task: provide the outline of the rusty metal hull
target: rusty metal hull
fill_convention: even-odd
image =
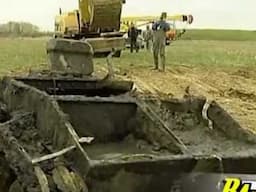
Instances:
[[[154,191],[169,192],[174,182],[181,174],[194,172],[223,173],[243,173],[252,174],[256,172],[255,160],[256,156],[256,138],[254,134],[244,129],[214,101],[208,108],[208,117],[213,123],[213,129],[208,128],[208,123],[202,116],[202,111],[206,102],[205,98],[187,98],[180,100],[163,100],[145,99],[131,94],[132,82],[113,83],[90,80],[77,80],[42,78],[18,78],[4,78],[0,84],[1,91],[0,100],[5,103],[11,115],[9,119],[0,124],[1,149],[9,163],[21,187],[28,191],[43,191],[47,188],[53,191],[57,188],[61,189],[68,184],[59,178],[60,172],[69,178],[75,178],[70,175],[76,175],[74,182],[80,180],[79,184],[74,184],[72,190],[74,191],[82,188],[93,192],[104,191],[119,191],[124,188],[128,191]],[[89,143],[82,143],[82,138],[95,138]],[[68,152],[63,152],[64,148]]]

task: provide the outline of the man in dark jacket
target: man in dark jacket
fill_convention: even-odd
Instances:
[[[134,47],[136,50],[137,53],[139,49],[138,48],[137,43],[138,31],[136,27],[135,27],[133,23],[132,23],[130,28],[128,32],[128,36],[130,39],[130,50],[132,54]]]
[[[166,22],[167,14],[168,13],[162,13],[160,20],[154,23],[152,27],[153,32],[154,36],[153,37],[153,51],[155,68],[154,69],[158,70],[159,68],[159,54],[160,56],[162,67],[162,71],[165,71],[165,55],[166,37],[166,32],[170,30],[170,25]]]

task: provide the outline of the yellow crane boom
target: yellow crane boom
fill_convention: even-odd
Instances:
[[[127,17],[122,17],[121,20],[122,23],[127,23],[127,22],[129,23],[134,22],[132,23],[143,22],[152,22],[160,19],[159,18],[158,16],[129,16]],[[175,21],[186,22],[190,24],[193,22],[193,17],[192,15],[188,15],[181,14],[177,15],[167,16],[167,20],[170,21]]]
[[[138,27],[145,25],[146,25],[155,21],[159,20],[159,16],[126,16],[121,18],[121,31],[123,32],[127,32],[128,29],[130,24],[132,23],[136,25]],[[167,16],[167,20],[170,21],[177,22],[175,21],[182,22],[186,22],[189,24],[191,24],[193,21],[193,17],[192,15],[188,15],[181,14],[177,15]]]
[[[125,16],[121,18],[121,32],[126,33],[127,33],[131,24],[132,23],[139,27],[152,23],[155,21],[159,20],[159,16]],[[187,22],[185,23],[191,24],[193,21],[193,16],[191,15],[178,14],[178,15],[167,16],[167,21],[171,21],[174,22],[173,25],[173,29],[172,29],[166,33],[166,36],[168,40],[172,39],[173,40],[177,38],[177,36],[181,36],[185,32],[185,28],[181,33],[178,33],[175,27],[175,24],[174,24],[176,21],[181,22]]]
[[[123,22],[147,22],[159,20],[159,16],[128,16],[126,17],[122,17],[121,20]],[[189,15],[185,15],[181,14],[179,15],[167,16],[167,20],[172,21],[178,21],[185,22],[189,21],[189,19],[193,16]]]

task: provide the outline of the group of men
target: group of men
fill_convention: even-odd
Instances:
[[[130,51],[132,54],[134,49],[135,49],[137,53],[141,47],[142,42],[140,41],[144,41],[146,46],[147,51],[148,50],[151,50],[151,45],[153,41],[153,31],[151,30],[149,25],[147,25],[147,27],[145,31],[144,30],[142,34],[141,35],[141,31],[137,29],[133,23],[132,22],[130,29],[129,27],[128,36],[130,39]]]
[[[145,42],[146,48],[148,50],[153,50],[153,54],[154,62],[154,70],[166,71],[165,70],[165,56],[166,36],[166,32],[170,30],[170,25],[166,22],[167,14],[168,13],[162,13],[159,21],[157,21],[152,24],[152,28],[150,30],[150,26],[148,25],[142,35]],[[130,47],[131,53],[135,48],[138,53],[139,48],[138,46],[138,42],[139,30],[134,26],[136,25],[132,24],[128,32],[128,36],[130,39],[131,46]],[[159,58],[161,62],[161,68],[160,70],[159,62]],[[152,48],[152,42],[153,44],[153,49]]]

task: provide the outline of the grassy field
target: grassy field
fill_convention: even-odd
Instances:
[[[198,30],[189,29],[186,33],[182,38],[182,39],[189,40],[193,39],[194,40],[212,40],[231,41],[256,41],[256,31],[251,31],[233,30],[213,30],[201,29],[203,30],[197,29]]]
[[[198,40],[182,40],[173,42],[166,50],[167,56],[166,62],[167,64],[167,71],[163,73],[151,70],[153,63],[152,53],[142,49],[139,53],[130,54],[128,50],[124,51],[121,58],[114,58],[114,67],[118,69],[119,73],[135,81],[139,80],[146,83],[150,87],[173,97],[182,97],[186,88],[189,86],[193,95],[202,95],[215,100],[223,106],[233,117],[239,121],[242,126],[256,131],[256,48],[256,41],[234,41]],[[0,38],[0,76],[18,74],[37,69],[47,69],[48,67],[45,47],[46,45],[46,39],[12,39]],[[95,59],[96,69],[101,65],[106,66],[106,59]]]
[[[256,64],[256,42],[242,41],[216,41],[194,40],[182,40],[171,43],[173,44],[167,47],[167,66],[180,65],[216,68],[239,67],[243,66],[248,67],[254,67]],[[31,69],[38,69],[47,68],[47,62],[45,46],[46,44],[46,39],[12,39],[0,38],[0,75],[22,72]],[[121,59],[115,59],[115,63],[120,66],[151,67],[152,65],[152,54],[143,50],[138,53],[134,53],[132,57],[128,50],[123,53]],[[100,63],[105,61],[97,60]]]
[[[167,47],[167,66],[178,65],[194,66],[203,67],[236,67],[246,66],[248,67],[256,65],[256,54],[255,56],[256,48],[256,42],[249,42],[245,41],[241,42],[231,41],[211,41],[197,40],[185,41],[180,40],[175,42],[170,46]],[[138,54],[133,54],[133,58],[129,52],[125,52],[120,60],[125,64],[129,63],[134,65],[143,67],[148,66],[152,64],[152,53],[143,51]]]
[[[5,75],[22,72],[27,71],[31,68],[32,69],[44,67],[46,67],[46,55],[45,46],[46,40],[44,39],[23,39],[13,38],[15,39],[0,38],[0,75]]]

